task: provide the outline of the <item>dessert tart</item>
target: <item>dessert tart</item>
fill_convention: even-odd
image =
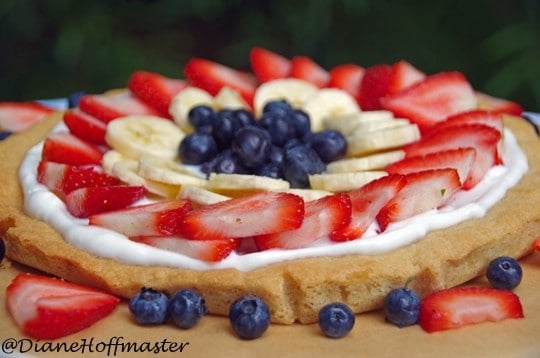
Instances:
[[[504,255],[519,258],[531,252],[531,242],[540,234],[540,212],[531,209],[540,206],[540,193],[537,189],[540,171],[540,142],[533,127],[524,120],[513,115],[502,115],[504,128],[495,161],[504,162],[501,166],[511,168],[476,198],[474,188],[469,191],[459,188],[468,203],[489,202],[478,206],[464,206],[462,217],[457,216],[452,205],[459,207],[460,195],[438,208],[424,209],[407,218],[385,221],[379,213],[378,224],[364,231],[368,235],[336,243],[325,238],[311,247],[285,250],[279,249],[243,253],[240,249],[216,263],[186,258],[178,264],[171,263],[177,256],[149,246],[123,238],[109,237],[115,242],[121,240],[137,247],[133,252],[107,243],[108,234],[98,230],[88,234],[70,233],[69,227],[88,224],[67,213],[63,201],[50,192],[40,204],[34,204],[30,199],[40,187],[27,182],[36,179],[44,139],[59,129],[66,117],[59,111],[28,130],[11,136],[0,144],[0,180],[3,184],[0,190],[0,231],[5,238],[8,257],[15,261],[74,282],[102,289],[125,298],[131,297],[143,287],[150,287],[170,294],[181,288],[193,288],[204,297],[210,313],[227,316],[231,302],[244,295],[256,295],[268,303],[273,323],[316,323],[319,310],[328,302],[345,302],[356,314],[381,308],[385,297],[390,290],[411,281],[409,286],[422,296],[469,281],[482,273],[493,258]],[[223,98],[235,97],[236,103],[253,103],[254,113],[262,113],[267,93],[281,93],[281,79],[267,78],[258,95],[249,92],[250,85],[232,85],[232,95],[215,90],[215,72],[208,70],[207,76],[192,76],[198,67],[191,61],[186,67],[186,75],[191,81],[190,86],[179,84],[175,91],[179,95],[165,105],[156,105],[143,116],[173,117],[185,135],[189,132],[186,107],[173,107],[181,93],[205,88],[217,103],[232,103]],[[334,125],[343,128],[338,121],[324,121],[328,117],[344,118],[355,113],[339,112],[351,104],[343,104],[341,96],[311,87],[286,87],[295,97],[286,99],[302,104],[312,119],[315,130]],[[415,138],[400,144],[399,139],[410,135],[399,132],[393,138],[394,127],[378,128],[396,144],[383,150],[384,155],[396,155],[393,150],[409,144],[429,135],[430,127],[446,120],[440,114],[421,116],[416,108],[402,112],[401,97],[396,96],[384,104],[397,115],[414,118]],[[348,186],[328,187],[325,180],[334,185],[337,180],[312,176],[312,188],[318,185],[317,190],[291,190],[287,187],[270,191],[326,197],[329,192],[345,193],[388,175],[378,170],[371,176],[347,180]],[[372,154],[360,134],[349,135],[348,160]],[[213,194],[243,197],[261,188],[243,187],[237,192],[234,184],[219,190],[207,185],[211,180],[191,175],[203,181]],[[171,184],[151,186],[157,179],[151,178],[146,189],[167,198]],[[381,111],[380,101],[363,99],[363,108]],[[54,220],[67,215],[71,220],[60,230]],[[91,245],[73,243],[78,239],[65,239],[71,236],[96,241]],[[334,163],[327,165],[337,171],[353,163]],[[451,177],[465,183],[456,170],[452,170]],[[472,106],[482,103],[478,93]],[[196,205],[203,205],[205,200],[197,196]],[[449,193],[439,187],[441,197]],[[424,77],[414,71],[418,82]],[[136,86],[130,81],[130,90],[134,92]],[[303,202],[315,200],[305,195]],[[31,152],[39,152],[39,157],[32,157]],[[405,87],[423,87],[408,83]],[[190,105],[205,103],[200,99]],[[479,130],[483,128],[473,126],[468,129]],[[35,211],[35,205],[46,208]],[[260,249],[262,241],[255,239]],[[312,101],[305,99],[318,96]]]

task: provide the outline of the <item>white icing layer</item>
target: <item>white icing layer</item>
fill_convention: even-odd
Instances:
[[[448,227],[469,219],[482,217],[495,204],[502,199],[508,189],[515,186],[528,169],[527,158],[520,148],[512,132],[506,129],[504,135],[503,156],[504,166],[494,166],[479,184],[469,191],[459,191],[445,207],[427,212],[403,221],[392,223],[385,232],[377,234],[377,224],[373,223],[361,239],[340,243],[335,243],[326,238],[317,240],[311,247],[292,250],[270,250],[245,254],[233,253],[225,259],[217,263],[209,263],[178,254],[131,241],[127,237],[106,229],[88,225],[88,219],[76,219],[70,215],[64,203],[44,186],[36,181],[37,166],[41,158],[42,143],[34,146],[27,154],[22,163],[19,174],[25,197],[25,209],[30,216],[46,222],[62,234],[66,241],[80,249],[102,257],[110,258],[128,264],[167,266],[200,270],[231,268],[246,271],[287,260],[321,256],[339,256],[349,254],[361,254],[374,255],[400,248],[424,237],[427,232]]]

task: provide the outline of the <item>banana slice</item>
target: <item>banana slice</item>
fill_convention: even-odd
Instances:
[[[274,178],[243,174],[235,174],[211,173],[208,179],[207,189],[217,193],[233,197],[244,195],[250,193],[261,191],[283,191],[289,189],[289,182],[281,179],[274,179]]]
[[[356,189],[366,184],[371,181],[386,175],[388,174],[384,171],[362,171],[364,172],[346,173],[327,173],[310,175],[309,180],[311,188],[317,190],[321,190],[333,192],[345,192]]]
[[[420,132],[416,124],[409,124],[400,126],[380,129],[379,130],[363,132],[364,131],[355,131],[351,136],[345,136],[348,144],[347,151],[347,157],[355,157],[382,151],[392,150],[420,139]]]
[[[103,155],[101,163],[105,173],[109,175],[112,175],[113,171],[113,166],[118,162],[127,158],[120,153],[114,150],[109,150]]]
[[[328,173],[340,173],[355,172],[375,170],[381,170],[390,164],[405,158],[405,152],[401,150],[395,150],[393,151],[383,152],[364,156],[357,158],[348,158],[335,161],[327,164],[326,171]]]
[[[207,91],[199,88],[190,86],[181,91],[173,98],[169,107],[169,112],[177,124],[184,132],[189,133],[193,132],[193,126],[189,123],[188,118],[189,111],[194,107],[198,105],[207,105],[212,107],[214,99]]]
[[[395,119],[392,112],[383,110],[377,111],[365,111],[347,115],[343,115],[331,118],[323,118],[323,127],[337,130],[343,133],[349,134],[356,130],[369,131],[388,127],[395,123]]]
[[[357,114],[361,111],[355,99],[350,94],[343,90],[335,88],[324,88],[307,98],[302,108],[309,114],[311,122],[311,127],[313,131],[319,131],[324,128],[323,121],[325,119],[331,121],[334,117]]]
[[[266,103],[273,100],[284,99],[288,101],[293,107],[302,107],[307,99],[317,92],[318,88],[314,85],[306,81],[293,78],[287,78],[283,79],[278,79],[261,84],[257,89],[254,96],[254,109],[256,117],[259,117],[262,113],[263,108]]]
[[[208,190],[197,186],[187,185],[183,185],[180,190],[177,198],[182,198],[191,200],[194,205],[201,206],[212,204],[230,199],[231,198]]]
[[[139,158],[137,173],[144,178],[162,183],[179,186],[190,185],[205,187],[208,182],[199,174],[187,167],[175,161],[167,159],[163,159],[144,155]]]
[[[108,124],[105,138],[108,145],[115,150],[128,157],[136,159],[143,155],[150,155],[161,158],[174,159],[177,155],[179,144],[185,135],[183,131],[173,122],[167,119],[148,115],[132,115],[113,120]]]
[[[246,109],[250,108],[238,91],[226,86],[224,86],[213,99],[213,105],[214,109],[218,111],[222,109]]]

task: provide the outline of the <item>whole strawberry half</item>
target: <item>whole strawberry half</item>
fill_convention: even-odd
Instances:
[[[118,298],[104,292],[58,279],[40,275],[21,273],[16,276],[6,289],[6,302],[8,311],[16,323],[26,335],[38,339],[56,339],[83,330],[108,315],[115,309],[119,302]]]

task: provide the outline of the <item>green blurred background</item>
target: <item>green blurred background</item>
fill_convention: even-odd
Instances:
[[[1,0],[0,5],[0,100],[23,100],[64,96],[77,91],[98,93],[110,88],[124,87],[131,72],[140,69],[156,71],[171,77],[183,78],[182,67],[191,56],[205,57],[240,69],[249,69],[248,53],[251,46],[258,45],[288,56],[306,54],[327,68],[343,62],[352,62],[366,67],[378,63],[391,63],[404,58],[428,74],[450,69],[462,71],[475,88],[490,94],[518,101],[528,110],[540,111],[540,1],[536,0],[469,0],[435,1],[416,0],[402,1],[368,0],[302,1],[280,0],[257,1],[235,0],[222,1],[214,0],[139,0],[61,1]]]

